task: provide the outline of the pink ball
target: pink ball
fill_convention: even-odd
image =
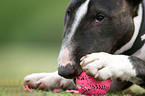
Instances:
[[[81,75],[76,78],[76,82],[78,91],[82,94],[89,95],[103,95],[107,93],[107,91],[109,91],[111,83],[111,80],[109,79],[105,81],[98,81],[94,78],[87,75],[86,74],[85,72],[82,72]]]

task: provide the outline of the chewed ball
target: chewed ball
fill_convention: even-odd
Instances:
[[[81,75],[76,78],[76,83],[78,91],[82,94],[87,95],[103,95],[107,93],[107,91],[109,91],[111,83],[111,80],[109,79],[105,81],[98,81],[94,78],[87,75],[86,74],[85,72],[82,72]]]

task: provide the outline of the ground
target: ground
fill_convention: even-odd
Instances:
[[[24,91],[23,80],[24,76],[25,76],[32,73],[45,72],[52,72],[56,70],[57,70],[57,57],[59,53],[60,45],[47,44],[45,45],[27,44],[22,44],[24,45],[18,44],[11,44],[7,45],[5,44],[0,47],[0,66],[1,64],[0,71],[0,96],[82,96],[84,95],[64,92],[57,93],[48,91],[47,92],[36,90],[32,90],[32,93]],[[125,95],[130,94],[133,96],[145,96],[145,90],[138,87],[139,86],[134,86],[129,89],[125,91],[121,92],[108,92],[106,96],[127,96]]]

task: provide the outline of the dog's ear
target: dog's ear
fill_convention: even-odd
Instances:
[[[127,0],[134,6],[136,6],[142,2],[144,0]]]
[[[128,1],[133,7],[133,17],[138,16],[138,11],[139,5],[142,1],[143,3],[143,0],[128,0]]]
[[[144,0],[133,0],[134,4],[137,5],[135,4],[139,4]]]

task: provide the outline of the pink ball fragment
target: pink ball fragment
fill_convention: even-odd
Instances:
[[[32,93],[32,92],[31,88],[30,90],[27,84],[25,90],[26,91],[28,91]]]
[[[61,90],[55,89],[54,88],[54,92],[59,93],[60,91]]]
[[[133,96],[130,94],[126,94],[126,96]]]
[[[105,81],[98,81],[94,78],[87,75],[86,74],[85,72],[82,72],[81,75],[76,78],[76,82],[78,91],[82,94],[89,95],[103,95],[107,93],[107,91],[109,91],[111,83],[111,80],[109,79]]]
[[[75,93],[79,93],[79,91],[77,90],[66,90],[66,92]]]

